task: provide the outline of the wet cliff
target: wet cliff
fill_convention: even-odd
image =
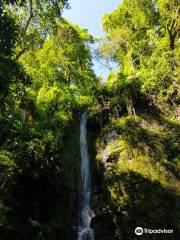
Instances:
[[[149,112],[140,109],[135,116],[123,114],[119,118],[110,113],[105,122],[101,117],[96,115],[90,122],[91,136],[94,140],[91,144],[94,157],[94,190],[93,205],[96,215],[93,221],[93,226],[98,240],[105,239],[124,240],[138,239],[135,233],[135,228],[138,227],[153,229],[174,229],[174,235],[163,234],[163,239],[174,239],[178,236],[179,220],[179,187],[178,182],[179,137],[180,127],[176,118]],[[152,239],[162,239],[162,235],[155,234]],[[140,237],[143,239],[149,239],[147,233]]]

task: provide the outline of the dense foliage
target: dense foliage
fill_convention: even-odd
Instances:
[[[138,226],[150,228],[169,228],[177,231],[180,225],[178,220],[179,174],[179,105],[180,100],[179,85],[179,19],[180,6],[178,0],[123,0],[117,9],[103,17],[102,24],[107,36],[99,42],[98,55],[104,60],[116,63],[117,69],[111,71],[105,83],[101,84],[93,69],[91,47],[94,40],[88,32],[62,18],[63,9],[69,7],[67,0],[56,1],[52,0],[0,0],[0,162],[0,240],[38,240],[73,239],[73,233],[78,222],[78,186],[80,161],[79,150],[79,116],[84,109],[89,112],[88,129],[89,150],[93,168],[94,186],[93,207],[96,215],[92,222],[97,240],[135,240],[134,228]],[[156,239],[162,239],[160,235]]]
[[[97,213],[94,223],[98,239],[137,239],[134,231],[137,226],[154,229],[163,228],[174,229],[175,235],[171,238],[175,240],[179,227],[178,201],[179,197],[179,134],[180,130],[179,119],[179,102],[180,98],[179,85],[179,16],[180,8],[179,1],[168,1],[124,0],[120,6],[111,13],[104,16],[102,24],[106,32],[106,37],[102,42],[98,50],[103,59],[116,62],[119,67],[110,73],[108,78],[101,90],[95,109],[99,109],[99,114],[95,114],[95,123],[101,125],[101,134],[96,135],[97,162],[99,175],[97,185],[104,186],[99,189],[94,202]],[[106,232],[101,232],[102,225],[106,226]],[[148,235],[143,235],[141,239],[148,239]],[[152,239],[162,239],[160,235]],[[163,236],[164,239],[169,239],[169,236]],[[108,223],[104,219],[108,219]]]
[[[170,107],[171,112],[175,106],[179,103],[179,91],[178,74],[179,70],[178,66],[179,50],[178,40],[179,26],[179,13],[180,9],[178,1],[152,1],[138,0],[133,2],[128,0],[126,0],[111,14],[104,15],[103,26],[107,33],[107,38],[101,48],[102,55],[108,55],[110,59],[112,59],[120,64],[118,70],[110,75],[107,81],[107,87],[125,95],[125,99],[134,94],[133,91],[138,92],[155,105],[161,105],[160,108],[165,111],[166,103],[170,104],[166,107]]]
[[[66,146],[69,135],[73,140],[79,129],[73,125],[75,120],[74,113],[79,109],[93,101],[91,91],[99,82],[93,71],[89,45],[94,40],[87,32],[61,18],[62,9],[67,6],[67,1],[30,1],[3,2],[1,6],[0,25],[2,29],[0,39],[0,82],[1,86],[0,99],[1,108],[0,121],[0,166],[1,170],[0,179],[0,231],[1,239],[51,239],[62,234],[67,237],[70,231],[65,228],[73,222],[72,202],[77,194],[74,189],[76,171],[71,166],[73,161],[78,155],[78,140],[72,143],[71,155],[69,155],[70,147]],[[67,214],[66,220],[62,219],[63,214]],[[71,131],[71,127],[76,128],[77,132]],[[66,213],[67,207],[70,212]],[[54,225],[57,220],[58,224]]]

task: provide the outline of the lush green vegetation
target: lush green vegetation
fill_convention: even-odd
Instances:
[[[92,200],[96,216],[92,222],[98,240],[129,240],[136,239],[134,228],[138,226],[150,228],[169,228],[177,231],[180,226],[178,211],[179,185],[179,141],[180,137],[179,112],[180,93],[179,88],[179,19],[180,5],[178,0],[123,0],[119,7],[111,13],[104,16],[102,24],[107,36],[99,41],[98,56],[107,62],[115,62],[118,68],[111,71],[105,83],[101,84],[100,79],[93,71],[91,48],[94,39],[88,32],[62,18],[62,10],[68,7],[68,1],[40,0],[0,0],[0,162],[0,240],[38,240],[72,239],[73,226],[77,225],[79,158],[79,115],[86,109],[89,114],[88,126],[89,146],[93,169],[94,195]],[[163,239],[159,234],[156,239]]]

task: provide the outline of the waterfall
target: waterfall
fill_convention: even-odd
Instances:
[[[81,163],[81,171],[80,192],[80,207],[79,211],[80,217],[79,231],[78,236],[78,240],[94,240],[94,231],[90,227],[92,216],[93,218],[94,214],[90,207],[91,189],[91,180],[90,167],[88,151],[87,144],[86,128],[87,120],[87,116],[86,112],[84,112],[81,119],[80,126],[80,143]]]

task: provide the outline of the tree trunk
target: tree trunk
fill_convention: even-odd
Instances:
[[[134,115],[135,117],[136,114],[134,106],[132,97],[130,96],[125,96],[125,102],[128,114],[129,115]]]

